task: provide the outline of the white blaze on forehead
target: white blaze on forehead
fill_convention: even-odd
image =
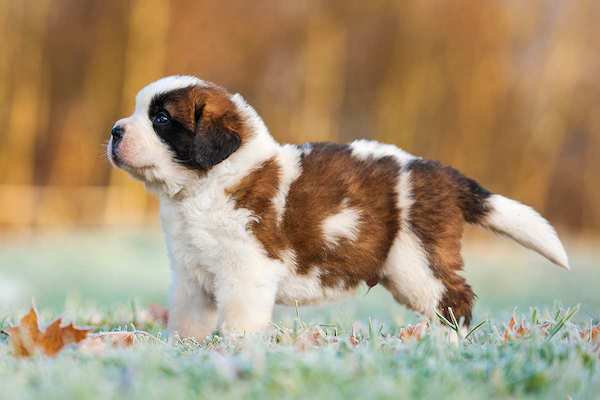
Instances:
[[[397,185],[398,207],[401,211],[401,229],[390,250],[384,269],[385,278],[390,282],[387,287],[398,301],[406,304],[429,317],[433,317],[445,290],[443,283],[434,276],[429,265],[426,252],[420,240],[412,230],[410,222],[410,209],[414,202],[410,172],[402,171]]]
[[[341,206],[341,210],[337,213],[327,217],[322,223],[322,228],[325,240],[328,246],[337,246],[340,239],[346,239],[351,241],[356,240],[359,232],[360,216],[360,210],[348,206],[348,199],[343,199]]]
[[[417,157],[393,145],[380,143],[376,141],[361,139],[353,141],[350,145],[352,151],[352,155],[360,159],[365,160],[371,158],[377,159],[382,157],[391,156],[395,158],[403,165]]]
[[[156,95],[192,86],[209,86],[206,82],[196,77],[190,76],[176,75],[178,76],[171,76],[160,79],[149,84],[138,92],[136,99],[136,112],[141,112],[146,113],[152,100]]]

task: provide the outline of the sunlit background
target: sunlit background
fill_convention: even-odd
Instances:
[[[536,207],[555,224],[568,245],[575,271],[568,274],[554,268],[537,256],[488,235],[474,236],[467,246],[468,272],[481,299],[481,312],[562,302],[583,304],[584,317],[598,318],[600,301],[598,234],[600,230],[600,32],[600,2],[592,0],[398,1],[286,1],[46,0],[28,1],[0,0],[0,256],[0,313],[35,299],[59,310],[68,302],[109,307],[131,301],[164,302],[169,277],[157,220],[157,201],[138,183],[108,165],[103,152],[112,122],[132,112],[135,93],[147,83],[167,74],[193,74],[243,94],[265,120],[275,138],[283,142],[343,141],[366,137],[399,145],[409,152],[451,164],[490,188]],[[392,319],[403,311],[379,292],[337,307],[373,306],[358,316],[384,312]]]

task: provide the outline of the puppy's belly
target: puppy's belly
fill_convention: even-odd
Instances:
[[[307,274],[300,274],[292,273],[285,277],[280,281],[276,297],[276,303],[282,305],[295,306],[296,304],[301,305],[307,305],[333,301],[349,297],[356,293],[357,288],[335,287],[327,287],[323,286],[318,275],[318,270],[315,269]]]

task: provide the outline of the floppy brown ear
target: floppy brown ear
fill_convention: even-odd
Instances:
[[[226,159],[240,147],[241,141],[240,135],[234,130],[236,125],[236,118],[228,111],[216,113],[212,110],[207,110],[206,104],[197,104],[194,116],[196,120],[195,128],[196,130],[192,148],[191,157],[198,167],[207,170]]]

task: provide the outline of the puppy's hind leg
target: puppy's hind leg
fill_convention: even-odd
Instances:
[[[437,311],[450,321],[450,307],[458,322],[462,321],[465,326],[470,325],[474,297],[474,293],[464,278],[458,275],[458,265],[446,266],[435,265],[435,268],[431,266],[425,251],[417,237],[412,232],[404,232],[401,241],[399,237],[391,248],[384,270],[383,284],[398,302],[405,305],[430,319],[435,319]],[[452,260],[459,261],[463,265],[459,255]]]
[[[452,272],[443,278],[446,289],[438,307],[439,312],[447,319],[451,321],[450,309],[459,323],[462,321],[463,325],[467,327],[470,325],[472,316],[472,310],[475,296],[471,287],[463,277],[454,272]]]
[[[419,298],[427,299],[426,308],[438,312],[451,320],[450,307],[458,322],[462,319],[465,326],[470,323],[474,294],[470,287],[459,274],[463,266],[463,262],[460,251],[464,224],[480,218],[486,207],[482,202],[488,192],[473,181],[466,178],[456,171],[438,163],[424,160],[416,160],[408,166],[408,172],[403,174],[399,187],[399,207],[401,211],[401,230],[397,239],[401,242],[402,251],[395,255],[399,260],[403,278],[412,276],[420,277],[421,283],[413,281],[409,284],[396,283],[404,291],[420,293],[421,288],[429,288],[429,297],[422,293],[412,299],[410,306],[418,311],[424,306],[419,303]],[[407,260],[411,265],[410,269]]]
[[[446,288],[442,281],[436,278],[431,269],[425,252],[419,240],[413,232],[405,231],[396,239],[391,248],[384,267],[382,283],[386,289],[390,292],[396,301],[405,305],[428,318],[433,319],[444,296]]]

